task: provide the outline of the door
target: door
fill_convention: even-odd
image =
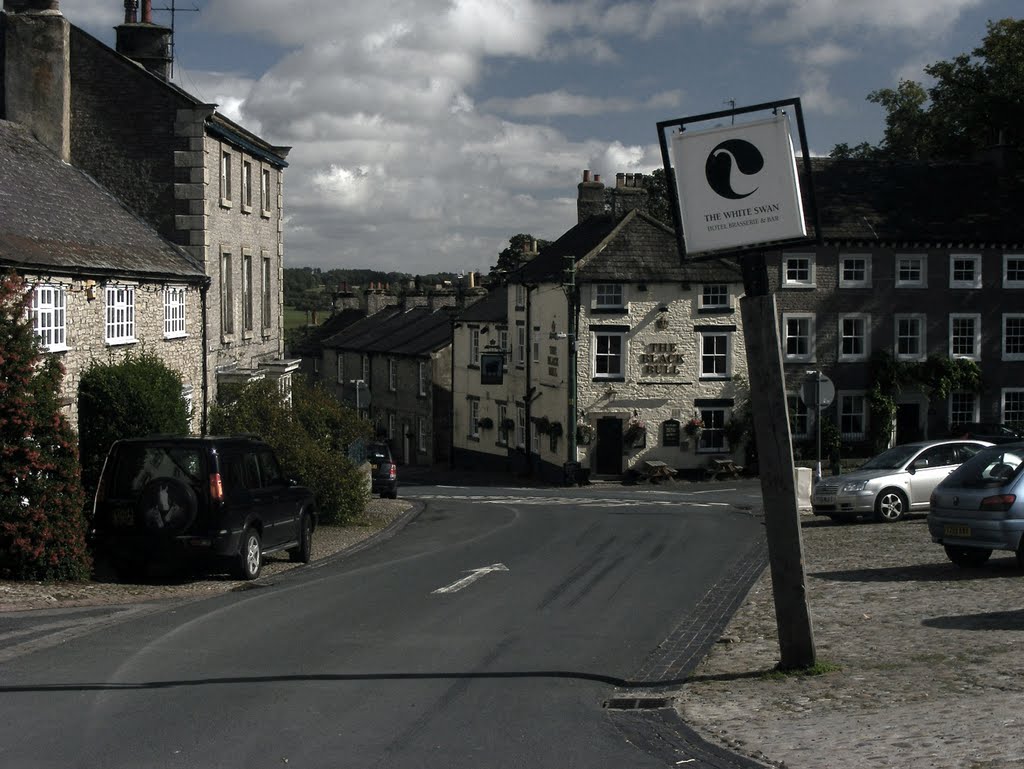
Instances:
[[[922,440],[924,436],[921,429],[921,407],[919,403],[903,403],[897,405],[896,420],[896,429],[895,444],[898,445]]]
[[[943,444],[928,449],[921,453],[911,466],[912,471],[909,487],[911,497],[910,501],[911,509],[919,509],[928,505],[930,496],[935,487],[950,473],[956,468],[960,461],[957,455],[955,444]]]
[[[622,471],[623,441],[622,419],[611,417],[607,417],[597,420],[594,474],[599,475],[621,475]]]
[[[275,547],[298,539],[298,529],[299,507],[290,485],[282,472],[275,456],[269,449],[259,450],[257,457],[261,480],[260,489],[254,496],[261,511],[264,529],[263,547]]]

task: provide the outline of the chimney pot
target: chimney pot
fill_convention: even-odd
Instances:
[[[590,180],[590,170],[588,169],[584,169],[583,172],[583,182],[589,182]]]
[[[142,0],[142,23],[147,24],[152,24],[152,0]]]

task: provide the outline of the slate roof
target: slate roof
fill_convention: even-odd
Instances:
[[[507,322],[507,305],[508,287],[503,285],[494,288],[484,297],[466,308],[457,318],[461,321],[474,322],[478,321],[485,322]]]
[[[909,243],[1014,245],[1024,243],[1024,218],[1019,214],[1024,202],[1024,172],[999,172],[994,164],[987,162],[938,163],[849,160],[813,158],[812,169],[823,235],[826,240]]]
[[[335,335],[349,326],[365,318],[367,311],[357,308],[347,308],[331,314],[321,325],[306,327],[292,344],[290,352],[299,355],[319,355],[323,340]]]
[[[167,241],[85,173],[63,162],[20,125],[0,119],[0,264],[22,270],[54,274],[123,277],[202,283],[209,281],[203,269],[186,251]]]
[[[452,316],[447,307],[434,310],[423,307],[418,307],[406,310],[390,306],[351,325],[342,331],[324,340],[323,347],[363,352],[413,356],[423,356],[439,350],[451,344],[452,326]]]

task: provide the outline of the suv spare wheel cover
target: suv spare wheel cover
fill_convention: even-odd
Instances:
[[[137,503],[138,520],[141,527],[150,532],[173,536],[185,530],[194,520],[197,510],[197,499],[194,490],[184,482],[173,478],[158,478],[151,481],[144,486]]]

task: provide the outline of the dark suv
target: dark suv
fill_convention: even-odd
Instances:
[[[372,493],[385,497],[393,499],[397,498],[398,481],[397,476],[397,467],[393,460],[389,447],[386,443],[370,443],[367,450],[368,460],[371,466]]]
[[[140,571],[153,562],[177,561],[191,556],[226,561],[237,578],[251,580],[259,575],[265,553],[287,550],[292,561],[310,562],[312,537],[318,519],[312,491],[285,477],[270,446],[254,437],[153,437],[115,441],[107,455],[95,498],[88,538],[99,556],[108,556],[118,568]]]

